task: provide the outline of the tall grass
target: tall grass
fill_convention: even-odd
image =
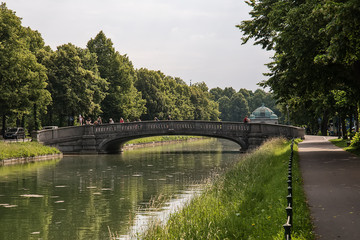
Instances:
[[[27,157],[42,156],[40,155],[57,154],[61,152],[57,149],[53,147],[45,146],[37,142],[18,142],[14,143],[4,142],[0,142],[0,161],[6,159],[14,158]]]
[[[286,221],[286,215],[285,208],[287,204],[286,198],[287,192],[287,171],[290,154],[290,143],[282,139],[268,141],[260,148],[247,156],[235,167],[218,179],[199,196],[195,198],[186,206],[171,216],[165,226],[156,220],[143,236],[138,237],[142,239],[283,239],[285,234],[282,226]],[[294,218],[293,239],[314,239],[309,211],[306,204],[298,164],[298,155],[295,151],[293,163],[293,172]],[[293,149],[297,152],[297,145]]]

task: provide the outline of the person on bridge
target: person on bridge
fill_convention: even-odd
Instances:
[[[156,117],[155,116],[154,121],[158,121],[160,120]]]
[[[120,123],[124,123],[124,120],[121,116],[120,121]]]
[[[114,124],[114,122],[112,118],[109,119],[109,124]]]
[[[249,120],[248,116],[245,116],[244,120],[242,121],[245,123],[249,123],[250,122],[250,118]]]
[[[100,116],[98,116],[97,120],[98,124],[102,124],[102,120]]]
[[[83,120],[84,120],[81,114],[79,116],[79,122],[80,126],[83,125]]]
[[[91,125],[92,123],[91,122],[91,118],[89,117],[86,121],[86,125]]]

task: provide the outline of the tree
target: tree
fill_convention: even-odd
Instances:
[[[183,120],[190,120],[194,119],[194,107],[191,103],[190,99],[191,93],[190,86],[186,85],[184,81],[178,78],[174,78],[170,76],[162,76],[164,82],[165,90],[164,94],[168,97],[166,98],[167,106],[167,110],[169,114],[171,114],[172,119]]]
[[[278,0],[272,1],[251,1],[247,3],[253,8],[250,14],[253,19],[243,22],[238,26],[244,33],[243,44],[251,38],[255,39],[255,43],[268,50],[274,50],[273,62],[267,65],[270,70],[269,79],[263,82],[260,86],[269,86],[280,103],[285,103],[299,97],[305,102],[312,99],[316,96],[326,96],[331,90],[342,89],[346,85],[359,89],[358,81],[354,80],[359,78],[359,66],[357,66],[359,58],[359,42],[356,34],[360,32],[359,23],[359,2],[354,0],[342,2],[336,1],[316,1],[282,1]],[[326,122],[327,117],[319,116]],[[322,126],[328,124],[324,122]]]
[[[52,99],[50,92],[46,89],[38,86],[34,86],[36,87],[31,89],[33,98],[29,99],[33,101],[33,112],[28,115],[32,116],[33,122],[28,124],[29,130],[39,130],[41,122],[39,117],[40,113],[46,113],[48,105],[51,104]],[[41,64],[42,55],[45,50],[45,44],[41,35],[38,31],[32,31],[29,27],[24,29],[24,35],[23,37],[28,39],[27,42],[29,49],[37,58],[37,62]],[[46,81],[46,85],[48,85],[47,83]],[[46,78],[47,81],[47,75]]]
[[[224,90],[219,87],[215,87],[217,88],[210,89],[210,91],[209,91],[213,100],[216,101],[217,101],[222,97],[224,96]]]
[[[236,93],[235,89],[234,89],[231,87],[225,87],[223,91],[223,95],[226,96],[227,96],[230,100],[232,96]]]
[[[143,97],[146,101],[146,106],[147,112],[141,117],[147,120],[152,120],[156,117],[161,118],[165,118],[169,114],[166,104],[167,103],[165,93],[164,95],[165,87],[162,77],[159,72],[149,70],[145,68],[142,68],[137,71],[137,79],[135,83],[136,88],[141,92]]]
[[[218,121],[220,115],[218,103],[212,100],[207,86],[204,82],[200,82],[202,83],[196,83],[194,84],[190,87],[191,91],[191,97],[190,95],[191,102],[194,106],[194,119],[197,120],[209,120]]]
[[[230,99],[226,96],[223,96],[217,101],[219,105],[219,110],[221,114],[220,115],[220,119],[223,121],[230,121],[231,119],[232,112]]]
[[[243,118],[249,114],[249,109],[248,104],[244,96],[240,93],[234,93],[230,100],[230,107],[231,111],[230,118],[231,121],[236,121],[241,122]]]
[[[79,115],[95,117],[101,113],[101,109],[100,104],[104,98],[108,83],[98,74],[96,63],[96,55],[90,53],[88,50],[79,48],[70,43],[58,47],[56,51],[52,53],[49,57],[42,60],[48,69],[49,82],[50,82],[49,88],[52,95],[53,101],[52,109],[51,113],[56,113],[58,118],[59,126],[64,126],[67,121],[69,126],[74,124],[75,116]]]
[[[124,118],[137,119],[146,111],[145,102],[142,98],[141,93],[136,90],[133,83],[136,81],[136,73],[130,60],[126,55],[122,55],[114,49],[112,41],[106,37],[104,33],[100,31],[95,38],[90,40],[87,45],[87,47],[91,53],[95,53],[97,56],[97,63],[101,77],[105,79],[109,82],[109,86],[108,93],[101,105],[105,118],[113,118],[117,119]]]
[[[15,13],[7,8],[5,2],[0,5],[0,57],[0,113],[3,119],[2,130],[4,134],[6,127],[6,117],[13,115],[19,118],[29,113],[35,104],[41,102],[45,107],[50,101],[49,95],[46,89],[46,82],[47,78],[44,66],[38,63],[35,55],[31,50],[32,40],[36,39],[27,34],[37,34],[30,29],[22,27],[20,18],[15,15]],[[39,35],[36,40],[43,41]]]

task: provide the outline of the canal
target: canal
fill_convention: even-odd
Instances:
[[[110,239],[110,235],[119,239],[127,239],[146,228],[153,217],[165,220],[169,214],[175,210],[202,190],[206,183],[241,159],[238,145],[229,141],[214,139],[206,139],[198,141],[177,143],[153,147],[147,147],[130,150],[118,155],[66,156],[62,159],[23,165],[0,167],[0,239]]]

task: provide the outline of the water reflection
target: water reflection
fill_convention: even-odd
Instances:
[[[201,185],[211,174],[215,174],[231,165],[239,159],[239,146],[230,142],[211,139],[188,143],[182,143],[131,150],[118,155],[78,156],[66,156],[60,161],[52,161],[20,166],[0,167],[0,239],[109,239],[109,229],[121,238],[128,238],[130,232],[137,232],[147,225],[148,216],[156,216],[164,218],[179,205],[201,189]],[[151,211],[151,203],[161,208]],[[169,199],[164,204],[162,199]]]

